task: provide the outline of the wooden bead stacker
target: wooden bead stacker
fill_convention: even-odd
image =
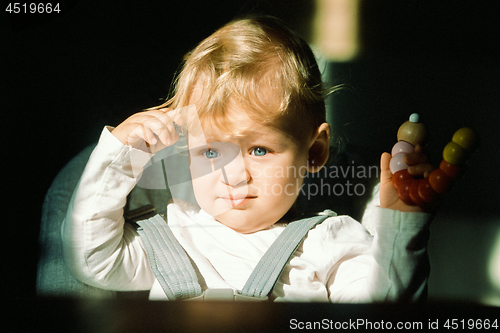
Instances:
[[[390,168],[393,175],[393,184],[401,200],[409,205],[418,205],[425,211],[429,210],[432,204],[436,202],[440,195],[445,194],[451,187],[453,182],[460,176],[463,166],[467,161],[470,155],[476,147],[477,140],[476,135],[470,128],[464,127],[455,132],[452,138],[452,141],[447,144],[443,152],[443,159],[438,169],[433,170],[429,177],[425,178],[415,178],[407,172],[408,166],[403,159],[405,154],[414,152],[416,144],[422,144],[426,136],[426,128],[424,124],[420,123],[418,114],[415,113],[411,115],[409,120],[402,124],[398,131],[397,136],[398,141],[394,146],[391,153],[392,157],[390,164]]]

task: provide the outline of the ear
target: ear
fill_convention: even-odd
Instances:
[[[322,123],[316,130],[313,135],[309,143],[309,153],[307,169],[309,173],[314,173],[319,171],[323,167],[327,160],[329,155],[330,145],[330,126],[326,123]]]

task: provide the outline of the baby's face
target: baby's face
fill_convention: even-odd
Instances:
[[[195,196],[200,207],[223,224],[241,233],[250,233],[267,228],[279,220],[293,205],[299,193],[306,171],[308,155],[307,144],[300,148],[294,140],[275,128],[257,123],[245,115],[245,128],[251,128],[239,136],[222,142],[214,135],[189,136],[190,168]]]

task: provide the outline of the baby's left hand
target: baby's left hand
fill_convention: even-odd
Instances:
[[[383,153],[381,157],[381,173],[380,196],[380,207],[387,208],[407,212],[423,212],[422,208],[416,205],[409,205],[405,203],[400,199],[397,191],[394,187],[392,179],[393,175],[390,169],[390,163],[392,156],[388,153]],[[408,169],[408,173],[413,176],[422,176],[426,179],[435,168],[430,163],[427,156],[423,152],[421,145],[417,145],[414,152],[412,153],[405,154],[404,158],[404,162],[409,165]]]

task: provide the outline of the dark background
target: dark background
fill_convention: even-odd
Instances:
[[[97,140],[104,125],[116,125],[134,112],[158,104],[167,96],[172,79],[184,54],[212,32],[238,14],[257,12],[278,15],[307,39],[313,1],[153,1],[76,1],[61,1],[62,14],[18,15],[5,13],[7,2],[3,0],[0,15],[1,106],[3,142],[2,176],[4,181],[2,263],[2,292],[18,298],[33,298],[38,254],[37,238],[43,198],[57,172],[80,150]],[[433,269],[430,282],[430,298],[482,302],[486,298],[500,300],[500,281],[492,282],[488,273],[495,242],[500,238],[498,185],[500,102],[500,38],[499,11],[495,1],[478,2],[369,0],[361,2],[361,54],[356,60],[331,64],[332,83],[348,83],[352,88],[333,95],[332,101],[335,111],[333,130],[358,149],[367,164],[377,164],[381,152],[390,150],[396,139],[396,130],[412,111],[420,113],[430,132],[428,151],[435,163],[439,163],[441,151],[456,129],[465,125],[473,127],[481,136],[481,146],[468,165],[468,173],[448,197],[436,217],[429,249]]]

